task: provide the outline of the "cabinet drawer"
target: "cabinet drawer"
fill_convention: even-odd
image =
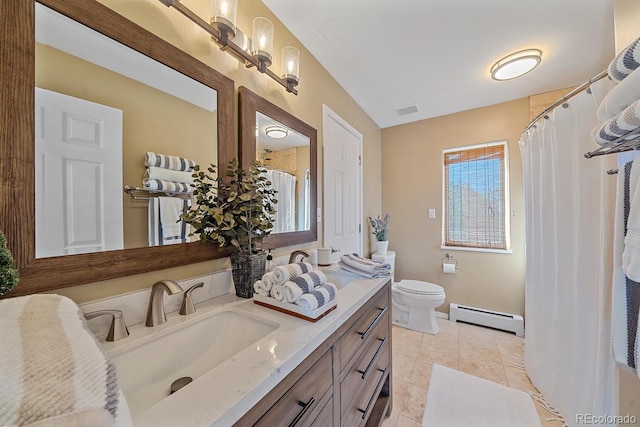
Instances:
[[[357,353],[361,346],[378,324],[382,322],[384,317],[390,310],[388,306],[389,295],[388,290],[376,296],[370,309],[360,316],[342,337],[340,341],[340,360],[341,372],[346,366],[350,359]]]
[[[389,347],[385,345],[385,349],[381,355],[379,360],[373,373],[366,379],[354,401],[349,407],[346,412],[342,417],[341,425],[350,427],[364,425],[372,410],[376,402],[379,393],[390,371],[390,356]]]
[[[333,427],[333,399],[329,399],[311,425],[311,427]]]
[[[319,404],[323,396],[325,396],[332,384],[332,369],[331,352],[327,351],[262,417],[261,417],[255,425],[269,427],[282,425],[287,426],[292,424],[301,426],[308,423],[307,418]]]
[[[379,368],[386,369],[386,364],[381,366],[380,361],[388,360],[384,353],[389,351],[388,326],[388,313],[383,316],[365,342],[365,348],[361,353],[356,362],[349,368],[348,372],[341,383],[341,414],[344,414],[349,404],[362,386]]]

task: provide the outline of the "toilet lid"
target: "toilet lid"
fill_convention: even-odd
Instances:
[[[432,283],[420,281],[412,280],[402,280],[397,284],[398,289],[408,292],[416,294],[425,295],[435,295],[445,293],[442,287]]]

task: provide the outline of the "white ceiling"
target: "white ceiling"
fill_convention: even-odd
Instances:
[[[581,84],[606,68],[614,53],[613,0],[301,0],[262,0],[381,128],[387,127],[494,104]],[[502,82],[491,81],[489,70],[494,62],[508,54],[526,48],[537,48],[543,51],[542,63],[538,68],[518,79]],[[302,59],[300,67],[301,91],[313,87],[313,82],[305,81],[305,65]],[[400,116],[395,111],[416,104],[418,113]]]

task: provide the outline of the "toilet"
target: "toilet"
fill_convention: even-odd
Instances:
[[[402,280],[399,282],[394,282],[395,252],[389,250],[385,255],[374,253],[371,257],[373,260],[390,264],[392,269],[392,322],[399,326],[425,333],[436,334],[440,331],[436,319],[435,308],[443,304],[446,297],[444,290],[441,286],[428,282],[413,280]]]

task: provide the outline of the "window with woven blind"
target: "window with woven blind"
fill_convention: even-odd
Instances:
[[[443,150],[444,184],[443,246],[450,247],[471,248],[495,250],[509,250],[508,180],[507,153],[507,141]]]

